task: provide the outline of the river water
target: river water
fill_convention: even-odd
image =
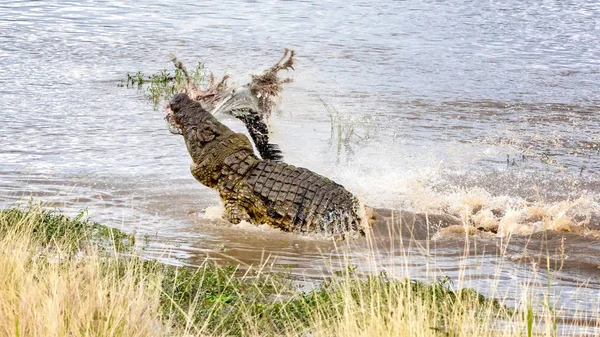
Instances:
[[[295,276],[313,281],[337,265],[359,265],[359,270],[371,268],[368,255],[378,260],[377,268],[427,280],[440,275],[519,305],[519,290],[530,289],[538,296],[549,295],[564,320],[600,317],[600,282],[600,4],[596,1],[452,1],[355,2],[337,1],[226,1],[187,5],[169,1],[125,2],[40,2],[20,1],[0,2],[0,206],[7,207],[33,199],[72,214],[86,207],[92,219],[151,238],[147,253],[173,263],[195,265],[207,258],[255,265],[268,258],[269,266],[289,268]],[[127,73],[151,73],[171,66],[167,55],[172,52],[190,66],[201,60],[214,74],[232,73],[239,84],[277,61],[285,47],[297,50],[296,70],[288,73],[295,81],[286,87],[279,112],[272,118],[273,140],[281,146],[286,162],[311,169],[341,183],[371,206],[432,214],[446,212],[461,217],[477,213],[471,220],[476,227],[495,222],[499,233],[472,233],[468,238],[458,227],[444,230],[421,224],[419,238],[374,239],[375,248],[360,240],[345,248],[320,238],[301,237],[251,225],[229,226],[219,220],[219,195],[195,182],[189,172],[189,158],[181,137],[170,135],[160,112],[155,111],[142,92],[120,86]],[[562,333],[595,334],[564,324]],[[235,120],[224,121],[236,130],[244,130]]]

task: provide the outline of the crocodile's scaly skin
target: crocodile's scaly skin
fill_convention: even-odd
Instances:
[[[182,131],[189,152],[193,160],[191,167],[192,174],[199,182],[218,191],[225,207],[225,218],[235,224],[243,220],[258,224],[265,223],[273,227],[292,232],[317,232],[327,234],[345,233],[351,231],[362,233],[367,222],[365,209],[353,195],[342,186],[312,171],[275,161],[261,160],[254,154],[251,143],[245,135],[234,132],[217,120],[184,94],[178,94],[169,102],[171,111],[167,117],[174,127]]]

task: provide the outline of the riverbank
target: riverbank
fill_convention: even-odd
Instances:
[[[515,310],[508,308],[496,300],[489,300],[469,289],[453,291],[449,279],[428,283],[405,279],[395,279],[384,274],[358,275],[350,266],[346,272],[333,274],[309,291],[301,291],[286,274],[264,272],[261,264],[242,271],[235,265],[220,265],[207,261],[198,268],[169,266],[140,256],[144,243],[137,242],[135,236],[85,219],[83,215],[71,218],[38,208],[12,209],[0,212],[0,305],[0,335],[12,336],[276,336],[493,336],[556,335],[556,318],[553,309],[536,311],[531,303]],[[592,327],[593,320],[578,323]],[[526,305],[528,293],[522,296]]]

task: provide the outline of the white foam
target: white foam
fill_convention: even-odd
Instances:
[[[203,213],[201,213],[200,217],[204,219],[211,220],[220,220],[222,219],[225,212],[224,206],[221,203],[220,205],[216,205],[207,207]]]

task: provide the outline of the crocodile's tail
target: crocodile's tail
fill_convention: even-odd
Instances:
[[[262,117],[257,113],[250,112],[246,113],[239,113],[234,115],[241,120],[245,125],[260,155],[263,160],[274,160],[279,161],[283,159],[283,155],[279,146],[276,144],[269,143],[269,131],[267,126]]]
[[[283,154],[280,149],[279,145],[267,143],[264,149],[259,148],[259,152],[262,158],[266,160],[272,160],[279,161],[283,159]]]
[[[212,111],[213,115],[224,114],[232,116],[242,121],[245,125],[262,159],[269,160],[276,160],[278,161],[283,159],[283,155],[278,145],[269,143],[269,130],[267,122],[267,115],[260,108],[258,99],[248,84],[234,89],[225,97],[221,101]]]

